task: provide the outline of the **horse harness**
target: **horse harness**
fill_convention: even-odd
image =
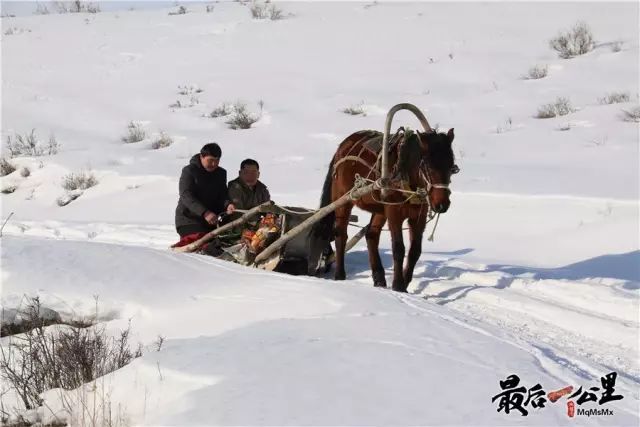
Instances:
[[[383,136],[382,133],[374,130],[366,130],[355,133],[360,137],[353,145],[351,149],[346,156],[334,163],[333,170],[333,174],[335,177],[338,166],[345,162],[352,161],[360,163],[369,169],[367,176],[363,178],[366,181],[374,182],[379,189],[383,188],[379,182],[381,174],[382,140]],[[424,160],[421,160],[419,167],[422,179],[426,185],[426,188],[419,188],[415,191],[411,189],[407,180],[400,179],[400,188],[390,188],[394,191],[410,194],[403,202],[387,202],[379,201],[380,203],[391,204],[402,204],[406,203],[415,204],[425,204],[430,205],[428,195],[432,188],[448,189],[450,185],[444,184],[432,184],[428,166]],[[398,144],[402,144],[414,131],[400,127],[396,133],[389,139],[389,152],[397,148]],[[369,163],[361,157],[364,152],[368,152],[377,157],[374,164]],[[397,175],[397,163],[394,167],[394,175]],[[359,145],[361,149],[355,154],[353,154]]]

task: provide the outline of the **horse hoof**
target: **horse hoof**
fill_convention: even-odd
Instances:
[[[392,287],[393,291],[407,293],[407,286],[404,284],[400,284],[394,283]]]
[[[376,271],[372,273],[372,278],[374,283],[374,287],[379,287],[386,288],[387,286],[385,275],[384,271]]]

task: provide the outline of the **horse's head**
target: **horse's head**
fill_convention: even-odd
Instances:
[[[399,171],[403,176],[408,178],[417,171],[419,175],[420,186],[426,187],[430,204],[436,213],[443,213],[447,211],[450,205],[450,188],[451,176],[459,171],[455,161],[452,145],[454,137],[454,132],[451,128],[447,133],[429,132],[418,132],[417,137],[409,136],[400,149],[399,162]]]

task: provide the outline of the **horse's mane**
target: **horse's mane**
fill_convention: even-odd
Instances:
[[[426,138],[428,146],[428,158],[429,166],[439,170],[450,170],[453,166],[455,162],[455,157],[449,140],[447,134],[443,133],[434,133],[436,132],[426,134],[427,138]]]

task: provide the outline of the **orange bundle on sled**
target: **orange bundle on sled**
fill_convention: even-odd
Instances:
[[[258,229],[253,236],[250,243],[249,248],[251,252],[256,254],[260,252],[277,238],[280,230],[278,219],[275,214],[266,214],[261,220]]]

